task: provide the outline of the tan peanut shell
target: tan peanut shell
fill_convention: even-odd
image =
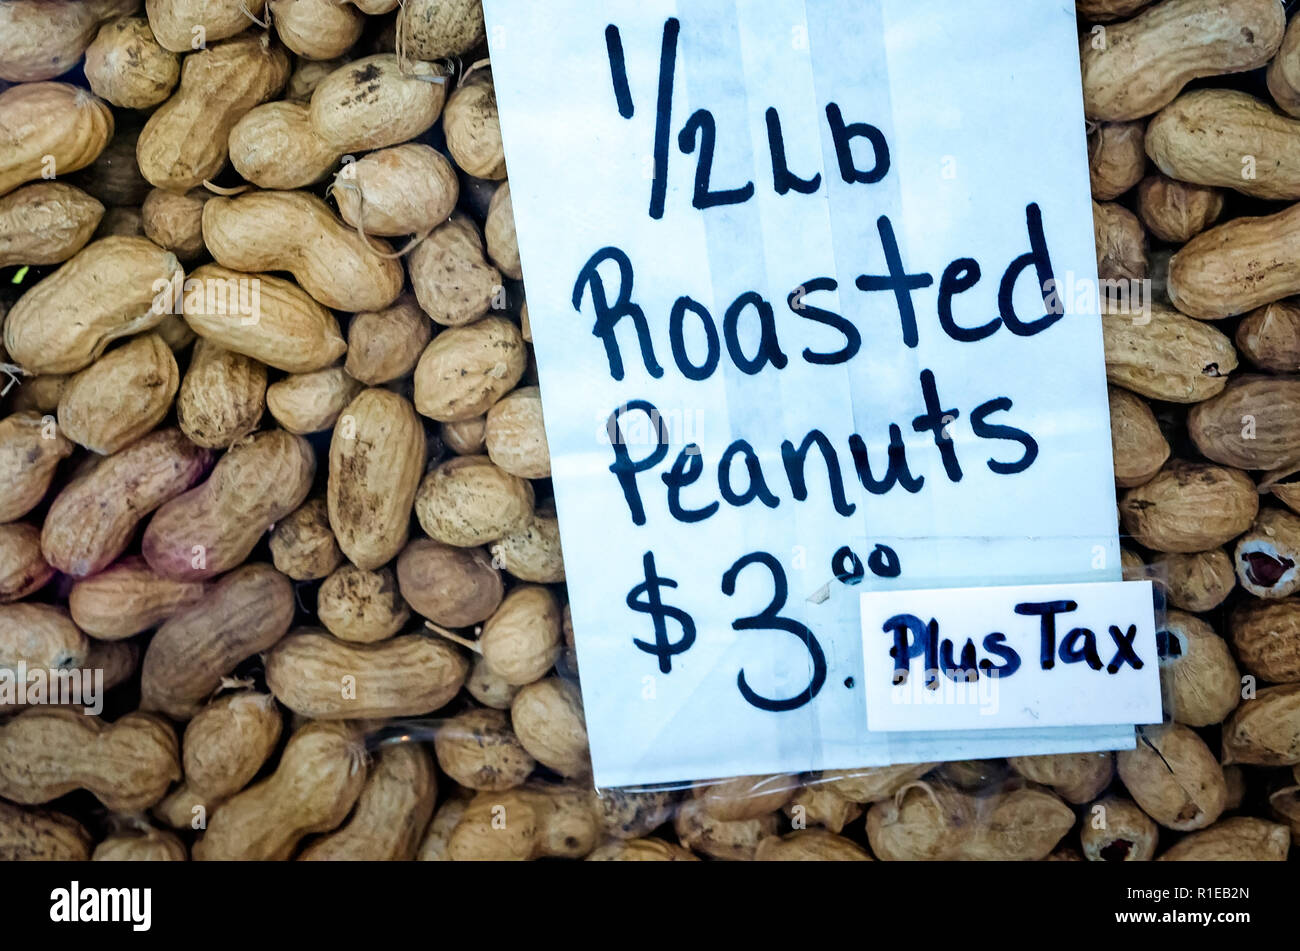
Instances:
[[[0,92],[0,195],[6,194],[24,183],[56,175],[63,176],[89,165],[102,152],[114,133],[114,121],[110,109],[90,92],[68,84],[52,82],[22,83]]]
[[[565,786],[550,786],[536,783],[501,792],[479,792],[469,804],[448,838],[447,855],[453,861],[525,861],[547,856],[569,858],[583,858],[595,848],[599,833],[599,827],[591,807],[589,790]]]
[[[183,262],[193,261],[205,251],[202,236],[201,223],[202,209],[211,193],[201,189],[178,193],[155,188],[150,191],[141,206],[141,223],[146,237],[161,247],[173,253]]]
[[[1205,830],[1186,836],[1159,857],[1159,861],[1285,861],[1290,844],[1290,835],[1286,826],[1251,817],[1240,816],[1226,819]]]
[[[535,763],[515,733],[506,714],[497,709],[473,709],[452,717],[440,725],[435,741],[435,751],[440,769],[461,786],[475,790],[501,791],[521,785],[533,771]]]
[[[391,570],[386,567],[371,571],[344,564],[323,581],[318,593],[317,613],[321,622],[330,632],[342,640],[360,643],[370,643],[391,637],[405,626],[410,616],[408,607],[398,592],[398,586]]]
[[[120,833],[111,835],[100,842],[95,848],[91,858],[95,861],[149,861],[188,861],[188,851],[184,843],[174,833],[149,827],[144,833]]]
[[[1187,418],[1188,431],[1197,449],[1211,460],[1243,469],[1277,469],[1300,461],[1300,420],[1295,411],[1300,399],[1300,378],[1247,375],[1238,375],[1221,394],[1193,408]]]
[[[152,109],[170,96],[180,77],[180,58],[157,42],[146,19],[142,17],[124,17],[104,24],[86,50],[84,67],[86,78],[96,95],[116,106],[127,109]]]
[[[331,73],[350,61],[350,57],[344,56],[335,59],[318,61],[302,59],[298,60],[287,84],[284,95],[286,100],[297,102],[307,103],[317,86]]]
[[[1191,612],[1204,612],[1212,610],[1223,602],[1235,586],[1236,582],[1232,559],[1221,549],[1217,548],[1203,552],[1160,554],[1151,564],[1164,571],[1169,601],[1174,607]]]
[[[378,311],[362,312],[354,315],[349,325],[345,368],[349,376],[366,385],[380,385],[411,374],[432,336],[432,324],[410,295],[403,295],[391,306]]]
[[[347,311],[378,310],[391,304],[401,292],[403,271],[399,262],[378,255],[392,250],[377,238],[368,243],[337,219],[320,198],[298,191],[250,192],[233,198],[213,198],[204,206],[203,230],[206,246],[220,265],[240,271],[288,270],[302,288],[323,306]]]
[[[511,720],[521,746],[537,761],[566,777],[577,778],[589,775],[591,770],[588,738],[580,693],[575,683],[555,677],[547,677],[521,687],[511,703]],[[780,806],[759,809],[760,814]],[[724,814],[718,818],[731,818]]]
[[[330,0],[269,0],[268,7],[278,37],[293,53],[310,60],[328,60],[342,55],[348,51],[361,35],[366,19],[355,7]]]
[[[38,590],[53,577],[54,569],[44,560],[40,545],[40,528],[29,524],[17,522],[0,525],[0,604],[16,601]]]
[[[419,136],[431,127],[441,115],[446,94],[445,78],[440,68],[430,63],[409,63],[404,71],[395,54],[383,53],[359,59],[342,66],[319,83],[312,95],[310,107],[311,126],[323,140],[342,154],[373,150],[406,142]]]
[[[1241,320],[1235,335],[1235,342],[1238,349],[1250,362],[1263,369],[1281,373],[1300,373],[1300,306],[1291,301],[1278,301],[1256,309]]]
[[[355,162],[346,163],[335,177],[332,190],[343,221],[370,234],[390,236],[427,233],[448,220],[455,208],[459,193],[459,184],[452,164],[433,148],[419,143],[409,143],[369,153]]]
[[[935,767],[936,763],[919,763],[857,769],[853,770],[829,770],[822,773],[821,781],[831,786],[841,795],[853,802],[868,803],[884,800],[892,797],[903,787],[927,774]]]
[[[415,404],[419,413],[441,422],[454,422],[470,419],[485,414],[497,400],[518,383],[526,367],[526,349],[518,328],[508,319],[489,316],[468,325],[452,328],[437,335],[420,358],[414,375]]]
[[[315,475],[314,452],[305,440],[277,429],[259,433],[232,447],[216,464],[207,481],[165,504],[155,515],[144,533],[142,551],[154,571],[177,580],[199,580],[213,577],[244,562],[265,531],[304,502]]]
[[[1217,221],[1223,210],[1224,200],[1222,192],[1216,189],[1175,180],[1159,173],[1143,179],[1138,185],[1137,200],[1138,214],[1146,228],[1160,240],[1178,244],[1185,243]]]
[[[498,561],[510,575],[520,580],[538,583],[562,583],[566,577],[560,539],[558,520],[553,513],[539,511],[525,526],[493,542],[490,547],[494,560]]]
[[[375,644],[348,643],[318,631],[302,630],[282,640],[266,657],[267,686],[280,702],[295,712],[314,719],[413,716],[427,714],[444,706],[458,693],[470,666],[457,650],[443,640],[419,635],[398,636]]]
[[[1094,203],[1093,208],[1095,246],[1099,278],[1104,281],[1133,281],[1146,278],[1149,272],[1146,235],[1140,220],[1126,208],[1114,202]]]
[[[680,798],[678,792],[671,790],[607,789],[599,789],[592,803],[597,819],[604,833],[622,840],[633,840],[649,834],[670,819]]]
[[[1136,749],[1122,750],[1116,756],[1119,777],[1138,806],[1161,826],[1179,831],[1189,831],[1206,827],[1215,821],[1225,808],[1227,793],[1222,767],[1201,738],[1189,728],[1178,723],[1159,728],[1145,728],[1139,733]]]
[[[1237,540],[1234,553],[1235,568],[1239,584],[1250,594],[1261,599],[1280,599],[1300,591],[1300,571],[1296,568],[1300,559],[1300,516],[1283,509],[1265,508],[1260,510],[1254,525]]]
[[[1080,827],[1080,840],[1084,857],[1090,861],[1118,862],[1149,861],[1154,857],[1159,837],[1159,830],[1155,822],[1130,800],[1120,795],[1111,795],[1098,800],[1086,809]]]
[[[408,266],[413,289],[422,309],[439,325],[458,327],[473,323],[486,315],[502,290],[502,275],[484,256],[482,238],[476,225],[465,215],[457,214],[440,226],[410,254]]]
[[[458,166],[468,174],[477,178],[500,180],[506,177],[505,159],[499,123],[497,103],[490,70],[485,68],[466,74],[448,99],[443,118],[443,124],[448,150]]]
[[[20,518],[40,503],[52,482],[58,463],[74,451],[75,445],[60,433],[53,417],[43,417],[39,412],[21,411],[0,420],[0,524]]]
[[[1116,485],[1122,488],[1134,487],[1149,481],[1166,462],[1170,454],[1170,448],[1148,404],[1139,397],[1121,388],[1112,386],[1108,388],[1111,434]]]
[[[220,696],[202,709],[186,725],[182,741],[183,766],[185,782],[195,795],[207,800],[222,800],[238,792],[251,781],[274,751],[280,737],[283,723],[279,709],[271,695],[250,690],[242,690]]]
[[[12,409],[15,414],[35,411],[39,420],[41,414],[52,414],[57,408],[62,391],[69,377],[65,375],[39,375],[23,380],[12,401]],[[56,419],[50,415],[49,420],[51,430],[57,428]]]
[[[362,746],[355,730],[349,725],[311,722],[300,728],[290,739],[273,774],[214,808],[206,832],[194,846],[193,857],[201,861],[242,860],[246,861],[289,860],[300,840],[308,834],[330,831],[342,823],[359,796],[366,781]]]
[[[487,707],[499,710],[509,710],[512,703],[521,688],[510,684],[492,672],[480,655],[474,659],[465,687],[468,693],[477,701]]]
[[[161,577],[152,571],[142,557],[132,556],[76,583],[68,595],[68,608],[73,621],[86,633],[100,640],[120,640],[148,630],[201,599],[208,588],[204,582],[175,581]]]
[[[24,808],[0,800],[0,861],[86,861],[90,857],[92,840],[88,832],[75,820],[63,814]]]
[[[507,180],[495,192],[490,203],[484,229],[489,258],[503,274],[515,280],[521,280],[523,276],[516,235],[510,186]]]
[[[467,627],[485,621],[499,606],[504,595],[502,578],[483,549],[453,547],[428,539],[412,539],[396,561],[396,573],[402,596],[415,612],[442,626],[454,628]]]
[[[0,6],[0,80],[27,83],[54,78],[74,67],[93,39],[101,22],[133,12],[138,5],[138,0],[10,0]]]
[[[1151,4],[1154,0],[1076,0],[1076,8],[1079,16],[1090,21],[1103,22],[1126,18],[1130,16]]]
[[[781,809],[787,817],[809,826],[816,826],[838,835],[849,824],[862,816],[863,810],[861,805],[845,798],[828,783],[814,782],[800,787]]]
[[[113,340],[151,330],[165,315],[155,304],[159,296],[183,272],[176,256],[141,237],[109,237],[90,243],[56,271],[28,290],[10,310],[4,329],[4,345],[13,359],[34,374],[65,374],[79,371],[93,362]]]
[[[89,644],[83,633],[76,627],[62,608],[42,604],[26,603],[0,604],[0,669],[16,670],[20,663],[33,670],[39,668],[49,670],[70,669],[81,666],[89,650]]]
[[[703,811],[716,820],[730,822],[759,818],[781,808],[789,802],[799,787],[798,776],[784,774],[744,776],[697,786],[693,789],[693,795],[702,805]]]
[[[1240,314],[1300,292],[1300,259],[1294,251],[1300,244],[1300,203],[1277,213],[1262,217],[1241,217],[1215,227],[1194,238],[1176,253],[1170,262],[1168,292],[1171,300],[1181,312],[1202,319],[1213,319]]]
[[[1091,119],[1114,121],[1135,119],[1155,112],[1173,100],[1185,85],[1193,79],[1245,71],[1267,64],[1281,44],[1285,27],[1284,11],[1270,0],[1164,0],[1129,20],[1106,27],[1103,42],[1094,43],[1092,34],[1085,32],[1080,37],[1085,113]]]
[[[96,453],[107,455],[121,450],[152,430],[167,416],[180,383],[178,367],[171,350],[158,335],[150,333],[137,336],[103,355],[90,366],[71,377],[63,390],[58,409],[59,426],[66,437]]]
[[[229,153],[231,164],[243,178],[261,188],[276,189],[292,189],[305,187],[323,180],[342,155],[317,136],[310,126],[308,106],[304,103],[291,101],[271,101],[255,107],[243,115],[232,127],[229,134]]]
[[[275,566],[280,572],[297,581],[321,579],[329,575],[341,564],[343,557],[328,521],[327,506],[324,498],[315,498],[308,501],[280,521],[272,531],[269,544]]]
[[[89,789],[109,810],[128,811],[146,808],[161,799],[171,782],[180,778],[179,748],[173,729],[162,718],[139,712],[130,713],[111,724],[71,708],[31,708],[0,727],[0,796],[21,804],[43,804],[77,789]]]
[[[191,442],[210,449],[225,449],[257,428],[266,403],[267,373],[265,366],[252,358],[225,349],[212,341],[201,339],[195,343],[189,366],[181,383],[176,406],[179,427]]]
[[[228,138],[234,123],[253,107],[274,97],[282,90],[289,76],[289,60],[285,52],[267,41],[266,37],[249,34],[211,45],[185,56],[178,90],[149,117],[138,139],[136,156],[141,173],[154,186],[180,192],[187,191],[216,176],[228,158]]]
[[[1224,89],[1204,89],[1182,95],[1152,119],[1146,133],[1146,150],[1154,162],[1169,178],[1204,186],[1231,188],[1254,197],[1270,199],[1300,199],[1300,162],[1293,158],[1300,135],[1300,121],[1280,114],[1270,105],[1246,93]],[[1246,156],[1252,164],[1242,164]]]
[[[457,547],[474,547],[495,541],[524,527],[532,517],[534,496],[531,484],[500,469],[486,457],[462,456],[449,459],[431,471],[420,484],[415,499],[415,512],[423,529],[433,539]]]
[[[272,367],[292,373],[309,372],[327,367],[338,359],[346,348],[334,315],[292,282],[264,274],[247,274],[210,263],[194,271],[184,285],[183,302],[186,323],[199,335],[237,353],[241,353]]]
[[[1300,682],[1260,689],[1255,697],[1242,702],[1222,727],[1223,762],[1261,766],[1288,766],[1300,764]]]
[[[251,17],[262,17],[266,0],[168,0],[147,0],[145,5],[150,26],[157,39],[165,48],[178,53],[186,53],[197,48],[196,43],[208,44],[237,35],[253,25]]]
[[[1237,366],[1236,353],[1229,339],[1213,327],[1188,318],[1169,308],[1155,303],[1150,314],[1103,313],[1102,320],[1107,379],[1112,383],[1149,398],[1182,403],[1200,402],[1221,393],[1232,370]]]
[[[551,474],[550,458],[543,421],[540,391],[536,386],[524,386],[516,389],[499,400],[488,412],[486,421],[485,442],[488,455],[496,465],[511,474],[522,478],[535,479],[549,478]]]
[[[777,814],[771,813],[755,818],[728,821],[715,818],[704,807],[703,800],[691,799],[682,803],[673,819],[674,830],[681,844],[693,852],[723,861],[753,861],[759,842],[777,833],[779,827]]]
[[[185,491],[206,472],[211,462],[211,453],[190,443],[179,430],[168,428],[151,433],[126,448],[102,460],[67,485],[55,499],[46,516],[42,533],[42,547],[47,560],[62,572],[79,578],[94,574],[111,564],[127,547],[141,519]]]
[[[270,386],[266,393],[267,406],[275,420],[287,431],[301,435],[323,431],[334,426],[339,417],[363,388],[339,366],[290,375]]]
[[[1014,789],[982,799],[958,791],[916,782],[900,791],[892,800],[877,802],[867,813],[867,834],[876,858],[884,860],[1038,860],[1046,857],[1074,823],[1073,812],[1058,797],[1041,789],[1025,788]]]
[[[234,570],[216,582],[203,598],[176,614],[161,626],[150,642],[142,664],[141,709],[158,710],[176,719],[189,719],[199,712],[205,699],[220,685],[222,679],[245,659],[271,647],[287,632],[296,608],[291,582],[266,564],[249,564]]]
[[[853,841],[823,829],[805,829],[792,832],[784,836],[774,836],[761,840],[754,855],[755,861],[871,861],[871,856],[867,851]]]
[[[1090,180],[1093,197],[1102,202],[1113,200],[1126,192],[1141,180],[1145,167],[1144,137],[1145,125],[1141,122],[1098,123],[1088,135]]]
[[[1114,761],[1111,753],[1090,753],[1011,757],[1007,760],[1012,769],[1029,780],[1048,786],[1069,803],[1080,805],[1093,799],[1109,785],[1114,773]]]
[[[429,753],[420,746],[408,743],[381,748],[368,774],[352,815],[341,828],[314,841],[299,856],[300,860],[331,861],[411,861],[415,859],[423,835],[433,813],[437,792],[436,774]]]
[[[1268,90],[1279,108],[1294,116],[1300,116],[1300,27],[1293,20],[1288,26],[1280,48],[1268,68],[1266,76]]]
[[[395,558],[407,542],[412,508],[425,464],[426,441],[422,422],[409,402],[399,395],[382,389],[368,389],[361,393],[342,411],[331,442],[328,490],[329,519],[341,550],[357,567],[367,570],[378,568]]]
[[[0,266],[56,264],[67,260],[85,245],[103,217],[105,209],[101,203],[79,189],[62,182],[51,181],[29,184],[0,198]]]
[[[425,832],[416,856],[418,861],[450,861],[448,847],[451,834],[463,815],[471,800],[469,791],[454,787],[451,796],[438,806]]]
[[[479,650],[490,670],[508,683],[514,685],[529,684],[543,677],[553,666],[560,653],[560,610],[553,594],[543,586],[523,585],[512,590],[484,625],[478,641]]]
[[[626,840],[615,840],[598,847],[586,857],[585,861],[699,861],[698,857],[683,847],[657,838],[638,838]]]
[[[1300,682],[1300,598],[1286,598],[1274,601],[1249,600],[1238,605],[1230,617],[1230,638],[1234,649],[1244,669],[1263,680],[1278,683]]]
[[[1166,709],[1177,722],[1194,727],[1210,726],[1221,722],[1238,705],[1242,685],[1236,663],[1226,642],[1203,620],[1185,612],[1174,610],[1167,613],[1162,629],[1167,643],[1160,661],[1162,679],[1167,691]]]
[[[481,0],[407,0],[398,15],[398,32],[407,55],[418,60],[437,60],[462,54],[483,42],[486,38]]]
[[[1120,500],[1121,521],[1125,531],[1146,547],[1163,552],[1198,552],[1224,544],[1249,528],[1258,510],[1258,497],[1253,482],[1243,473],[1234,469],[1200,463],[1174,460],[1145,485],[1127,491]]]

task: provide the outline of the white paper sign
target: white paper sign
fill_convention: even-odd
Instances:
[[[939,759],[1131,747],[1133,730],[1116,727],[889,734],[868,732],[858,595],[866,590],[1119,580],[1120,568],[1074,6],[1067,0],[617,0],[485,0],[485,12],[546,422],[595,778],[601,786]]]
[[[873,731],[924,731],[1147,723],[1160,723],[1162,712],[1151,581],[873,592],[861,595],[868,728]]]

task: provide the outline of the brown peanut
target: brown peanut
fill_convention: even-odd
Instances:
[[[333,719],[424,715],[445,706],[455,696],[464,682],[470,666],[455,648],[444,641],[419,635],[398,636],[373,644],[350,643],[307,628],[284,639],[266,657],[267,686],[280,702],[295,712],[314,719]]]
[[[52,181],[29,184],[0,198],[0,268],[18,264],[37,265],[62,263],[84,247],[104,215],[104,205],[79,189],[65,183]]]
[[[70,708],[36,708],[18,715],[0,728],[0,796],[22,804],[46,803],[76,789],[86,788],[110,810],[128,811],[146,808],[161,799],[171,782],[180,778],[179,750],[174,730],[161,718],[138,712],[128,714],[112,724]]]
[[[157,575],[141,557],[128,557],[106,569],[77,582],[68,595],[68,606],[72,620],[86,633],[100,640],[120,640],[153,628],[201,599],[208,589],[204,582],[175,581]]]
[[[166,620],[150,642],[142,664],[141,707],[147,710],[159,710],[176,719],[189,719],[199,712],[203,702],[241,661],[271,647],[285,635],[293,619],[295,604],[291,583],[267,564],[248,564],[233,571],[214,583],[203,598]]]
[[[180,580],[200,580],[216,576],[244,562],[261,537],[280,519],[297,508],[307,498],[315,473],[315,460],[311,445],[301,438],[278,430],[264,431],[233,447],[218,461],[207,481],[166,503],[153,517],[143,537],[142,552],[152,568],[164,576]]]

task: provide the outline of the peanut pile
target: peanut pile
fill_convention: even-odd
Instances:
[[[1300,17],[1288,24],[1281,0],[1077,0],[1098,259],[1102,279],[1151,289],[1145,308],[1111,296],[1102,310],[1125,573],[1158,580],[1170,603],[1160,636],[1168,720],[1126,751],[723,779],[675,791],[593,790],[545,436],[480,1],[469,0],[17,0],[0,4],[0,647],[0,845],[0,859],[767,860],[1285,859],[1300,830],[1300,375],[1300,268]],[[60,671],[101,677],[107,695],[93,713],[37,687]]]

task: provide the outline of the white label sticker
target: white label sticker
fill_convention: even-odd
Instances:
[[[493,73],[536,354],[595,782],[613,785],[862,766],[909,759],[985,757],[1117,747],[1133,740],[1131,730],[1075,726],[1065,730],[887,737],[866,730],[858,594],[864,590],[1119,580],[1121,573],[1074,4],[1060,0],[551,0],[484,0]]]
[[[1162,712],[1151,581],[863,593],[861,597],[862,636],[865,661],[868,729],[893,732],[1152,723],[1161,722]]]

